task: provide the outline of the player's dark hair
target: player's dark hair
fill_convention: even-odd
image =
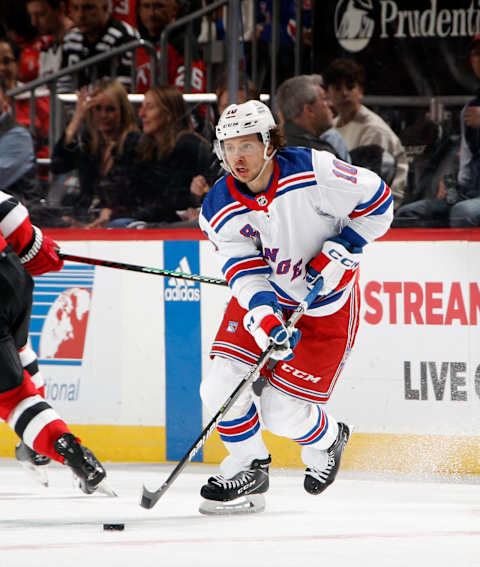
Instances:
[[[280,126],[276,126],[276,127],[270,130],[270,133],[271,143],[275,150],[276,149],[280,149],[286,146],[286,139],[283,130]]]

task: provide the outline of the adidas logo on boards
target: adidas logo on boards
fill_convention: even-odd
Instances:
[[[197,302],[200,301],[200,291],[198,282],[172,277],[168,279],[164,294],[165,301],[193,301]],[[180,261],[178,266],[175,271],[187,274],[191,274],[192,272],[189,265],[188,259],[184,256]]]

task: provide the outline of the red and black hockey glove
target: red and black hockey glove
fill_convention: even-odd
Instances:
[[[22,252],[20,256],[20,260],[28,272],[32,275],[39,275],[51,271],[60,271],[65,263],[59,257],[57,251],[60,247],[51,239],[42,233],[40,229],[32,225],[33,231],[32,239],[26,248]]]

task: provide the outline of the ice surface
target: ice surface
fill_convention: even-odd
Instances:
[[[55,465],[49,469],[50,488],[38,487],[12,459],[0,459],[0,567],[217,567],[363,567],[444,567],[480,567],[480,479],[439,479],[360,474],[340,472],[336,482],[323,495],[311,496],[303,491],[303,471],[272,469],[265,513],[230,517],[209,517],[198,514],[199,487],[215,469],[206,465],[190,464],[151,511],[139,507],[142,483],[151,489],[159,488],[175,465],[106,464],[110,483],[120,496],[116,499],[100,495],[87,496],[72,489],[70,471]],[[125,530],[120,532],[103,530],[103,523],[125,523]]]

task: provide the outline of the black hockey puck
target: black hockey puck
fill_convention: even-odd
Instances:
[[[118,531],[123,531],[125,528],[125,524],[121,523],[107,523],[103,524],[103,530]]]

